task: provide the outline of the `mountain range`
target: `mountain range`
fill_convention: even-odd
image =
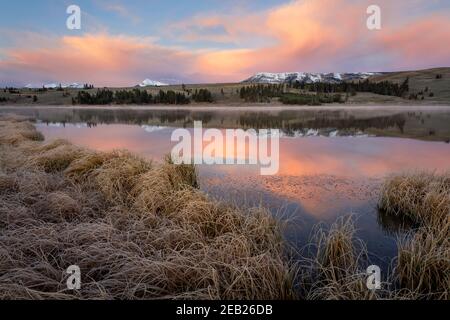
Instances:
[[[59,88],[61,85],[61,88],[69,88],[80,89],[84,88],[84,85],[82,84],[75,83],[69,84],[52,83],[48,84],[43,84],[39,85],[31,84],[26,85],[25,88],[32,89],[37,89],[41,88],[54,89]]]
[[[59,88],[61,85],[61,88],[84,89],[84,84],[74,83],[70,84],[56,83],[49,83],[47,84],[29,84],[25,86],[25,88],[32,89],[41,89],[39,88],[54,89]],[[146,79],[137,85],[137,86],[141,87],[154,86],[165,86],[169,84],[153,80],[147,79]]]
[[[375,75],[381,75],[384,73],[374,72],[337,73],[319,73],[297,72],[271,73],[264,72],[255,74],[241,83],[269,83],[274,84],[289,83],[297,81],[307,83],[325,82],[326,83],[338,83],[346,81],[355,81],[362,80]],[[63,88],[83,89],[85,85],[77,83],[68,84],[52,83],[47,84],[42,84],[38,85],[34,84],[28,84],[24,88],[33,89],[45,88],[49,89],[51,88],[55,89],[61,86]],[[169,84],[158,81],[149,79],[146,79],[135,86],[140,87],[154,86],[152,87],[166,86]]]
[[[261,72],[263,73],[258,73],[247,79],[242,82],[247,83],[271,83],[275,84],[284,83],[288,83],[297,81],[307,83],[325,82],[326,83],[338,83],[346,81],[352,81],[363,80],[371,76],[378,75],[382,73],[370,72],[342,73],[317,73],[297,72],[275,73],[271,73]]]

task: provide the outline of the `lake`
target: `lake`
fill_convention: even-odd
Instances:
[[[405,171],[426,170],[441,171],[450,170],[450,107],[396,107],[331,109],[299,108],[210,108],[171,109],[143,108],[114,108],[22,107],[10,108],[2,107],[0,114],[11,113],[34,117],[37,121],[37,127],[47,139],[64,138],[76,144],[99,150],[127,149],[159,162],[170,151],[175,143],[171,141],[171,133],[178,128],[192,129],[194,121],[202,121],[203,128],[234,129],[279,129],[281,133],[280,142],[279,173],[271,176],[261,176],[258,165],[198,165],[201,189],[216,198],[242,205],[261,205],[267,207],[281,220],[288,221],[285,233],[286,239],[297,248],[302,248],[307,244],[313,226],[318,223],[330,224],[343,215],[354,215],[358,236],[366,242],[372,262],[385,266],[387,261],[396,254],[395,238],[399,231],[398,222],[386,219],[377,209],[379,190],[384,178],[388,175]]]

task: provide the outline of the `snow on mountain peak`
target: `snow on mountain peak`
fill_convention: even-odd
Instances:
[[[148,79],[146,79],[141,83],[139,85],[140,87],[153,86],[164,86],[168,85],[168,84],[157,81],[152,80]]]
[[[39,88],[54,89],[59,88],[61,85],[61,88],[68,88],[83,89],[84,87],[84,85],[76,83],[68,84],[52,83],[48,83],[50,84],[42,84],[38,85],[34,84],[29,84],[25,86],[25,88],[32,89],[41,89]]]
[[[318,73],[296,72],[273,73],[261,72],[243,81],[249,83],[286,83],[298,81],[308,83],[324,82],[331,83],[337,83],[345,81],[362,80],[380,73],[370,72],[342,73]]]

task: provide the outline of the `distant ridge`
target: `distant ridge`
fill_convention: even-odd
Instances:
[[[343,73],[316,73],[298,72],[276,73],[271,73],[261,72],[263,73],[258,73],[247,79],[242,82],[245,83],[286,83],[298,81],[300,82],[309,83],[323,82],[328,83],[339,83],[345,81],[363,80],[369,77],[376,75],[380,75],[383,73],[371,72]]]
[[[31,84],[26,85],[25,88],[32,89],[36,89],[43,88],[51,89],[59,88],[61,85],[61,88],[76,88],[80,89],[84,88],[84,85],[82,84],[75,83],[69,84],[51,83],[49,84],[43,84],[39,85]]]

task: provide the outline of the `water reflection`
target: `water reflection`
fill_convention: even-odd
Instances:
[[[366,110],[362,109],[350,110],[282,110],[253,111],[230,109],[205,110],[185,109],[173,109],[153,110],[134,108],[111,108],[107,109],[91,108],[42,108],[29,108],[23,107],[19,108],[1,108],[0,113],[6,113],[11,112],[34,117],[46,123],[85,123],[89,126],[94,126],[98,124],[117,124],[158,125],[187,128],[193,126],[194,121],[202,121],[204,127],[225,128],[251,128],[255,129],[266,128],[272,128],[281,129],[284,134],[290,136],[306,135],[313,130],[318,135],[328,136],[333,135],[343,136],[354,135],[365,135],[407,137],[428,140],[445,141],[450,142],[450,109],[434,108],[430,107],[421,111],[403,111],[396,109]]]
[[[445,170],[450,168],[450,146],[441,142],[430,142],[408,139],[361,137],[338,137],[332,138],[316,137],[300,138],[282,137],[280,141],[279,172],[274,176],[260,176],[258,165],[229,165],[201,166],[200,171],[204,178],[205,183],[222,185],[239,186],[239,190],[258,190],[301,204],[304,212],[321,219],[334,217],[341,212],[358,207],[374,197],[381,179],[389,173],[407,170]],[[63,137],[77,144],[98,150],[106,151],[125,148],[158,161],[170,152],[175,143],[169,139],[174,128],[159,126],[140,126],[119,124],[84,127],[77,124],[68,124],[64,126],[48,126],[42,122],[38,128],[49,138]],[[237,156],[246,156],[245,151],[249,146],[245,146],[241,150],[237,150]]]
[[[404,232],[407,232],[414,229],[419,227],[419,225],[410,219],[406,217],[401,217],[394,215],[386,213],[384,210],[378,209],[377,221],[386,232],[391,235],[396,236]]]

